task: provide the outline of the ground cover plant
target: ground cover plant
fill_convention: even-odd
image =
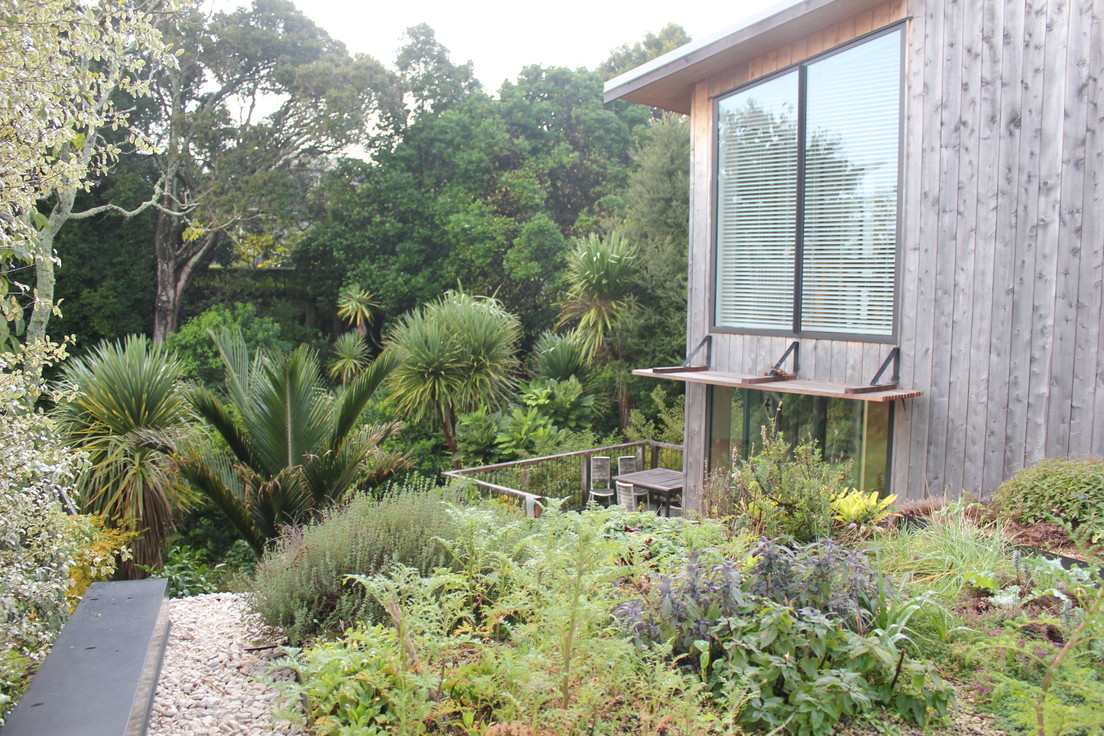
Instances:
[[[446,563],[428,572],[398,564],[352,578],[357,586],[345,593],[375,602],[341,638],[319,639],[292,655],[302,683],[288,686],[290,703],[307,702],[308,719],[317,733],[698,733],[777,728],[795,734],[829,734],[839,719],[884,706],[918,723],[932,723],[945,715],[954,695],[935,668],[910,647],[909,624],[919,605],[889,591],[862,554],[829,541],[798,548],[728,534],[723,525],[606,508],[564,513],[553,507],[538,521],[496,505],[452,506],[453,536],[436,540],[447,553]]]
[[[1002,517],[1024,524],[1055,522],[1069,527],[1075,536],[1084,542],[1095,545],[1104,543],[1104,458],[1048,458],[1018,472],[1000,486],[993,496],[994,511]]]

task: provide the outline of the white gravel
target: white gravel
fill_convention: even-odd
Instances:
[[[172,625],[150,720],[148,736],[200,736],[231,734],[294,734],[300,732],[288,723],[274,724],[271,713],[278,695],[268,674],[280,650],[271,649],[249,652],[245,648],[278,643],[276,638],[249,610],[241,594],[219,593],[170,600],[169,613]]]

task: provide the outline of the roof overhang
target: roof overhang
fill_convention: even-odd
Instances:
[[[690,114],[693,88],[697,82],[838,22],[883,3],[886,0],[787,0],[722,31],[665,54],[606,82],[604,98],[606,102],[622,99],[684,114]]]

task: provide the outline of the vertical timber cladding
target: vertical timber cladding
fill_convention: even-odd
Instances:
[[[894,489],[911,497],[966,491],[988,493],[1020,467],[1047,456],[1104,454],[1104,395],[1101,326],[1104,231],[1101,226],[1100,78],[1104,37],[1098,2],[972,1],[914,3],[911,12],[905,143],[904,230],[901,315],[902,383],[927,392],[899,413],[895,441]]]
[[[1045,456],[1104,454],[1104,151],[1101,77],[1104,73],[1104,23],[1100,4],[1089,0],[893,0],[755,58],[697,84],[693,97],[690,275],[688,349],[710,331],[714,96],[907,17],[906,69],[902,172],[898,339],[901,349],[901,384],[926,393],[897,406],[894,437],[892,490],[904,497],[991,491],[1014,471]],[[853,383],[870,379],[884,355],[885,344],[801,339],[801,376],[812,380]],[[737,373],[761,372],[784,352],[789,338],[714,333],[712,368]],[[697,500],[705,468],[707,433],[705,388],[687,385],[688,417],[704,417],[687,425],[688,504]]]
[[[713,140],[715,127],[713,97],[753,80],[792,65],[906,18],[910,9],[907,0],[890,0],[756,57],[696,84],[692,101],[691,206],[688,311],[688,352],[710,331],[712,291],[713,190],[714,160]],[[801,343],[801,378],[840,383],[866,383],[872,378],[891,347],[885,344],[802,338]],[[784,337],[714,333],[712,340],[712,366],[715,370],[739,373],[758,373],[770,367],[785,352],[793,338]],[[707,470],[708,416],[706,386],[686,384],[687,418],[684,459],[687,481],[685,504],[696,509]]]

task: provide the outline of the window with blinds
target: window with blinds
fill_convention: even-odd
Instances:
[[[895,30],[727,95],[717,102],[717,204],[714,324],[720,328],[782,334],[802,333],[877,337],[893,335],[898,218],[898,172],[901,96],[902,31]]]

